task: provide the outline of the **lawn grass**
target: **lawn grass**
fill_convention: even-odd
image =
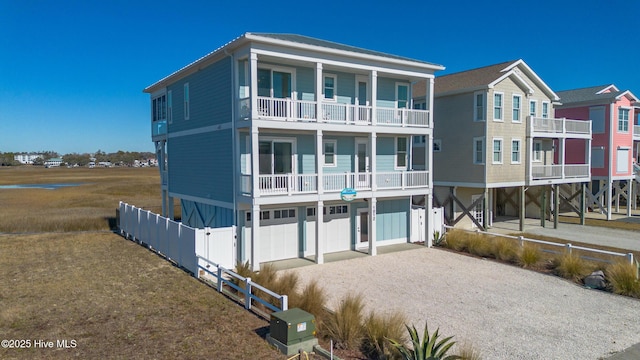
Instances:
[[[119,199],[157,212],[161,201],[158,169],[115,168],[105,169],[46,169],[33,167],[0,168],[0,184],[66,183],[81,182],[84,186],[54,190],[32,189],[0,189],[0,233],[0,266],[0,338],[49,341],[76,340],[76,347],[68,349],[0,349],[0,359],[91,359],[106,358],[129,359],[147,358],[168,359],[282,359],[283,355],[270,348],[262,337],[267,331],[268,323],[143,247],[107,231],[111,227]]]

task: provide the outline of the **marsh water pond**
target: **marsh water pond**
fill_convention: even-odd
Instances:
[[[64,187],[71,187],[83,185],[80,183],[60,183],[58,184],[27,184],[5,185],[0,185],[0,189],[21,189],[25,188],[32,189],[37,188],[42,189],[53,190]]]

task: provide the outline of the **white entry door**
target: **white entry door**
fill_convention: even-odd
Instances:
[[[368,248],[369,240],[369,208],[361,208],[357,210],[356,221],[356,249],[364,248]]]
[[[483,203],[481,200],[471,211],[471,213],[480,224],[483,224],[483,217],[484,213],[483,208]],[[472,195],[471,202],[473,203],[478,199],[483,196],[481,195]],[[477,224],[473,223],[471,228],[477,228]]]
[[[364,76],[356,76],[356,88],[355,86],[356,93],[354,119],[356,124],[361,124],[365,125],[369,123],[370,119],[370,113],[368,97],[368,78]]]
[[[355,153],[355,182],[354,187],[357,189],[367,188],[370,186],[369,163],[368,139],[356,138],[355,143],[356,150]]]

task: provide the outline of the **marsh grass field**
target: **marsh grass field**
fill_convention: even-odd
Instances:
[[[282,359],[281,355],[270,348],[262,338],[268,323],[245,310],[165,260],[144,248],[109,231],[115,224],[115,212],[120,200],[154,211],[160,212],[160,190],[158,168],[50,169],[31,167],[0,168],[0,185],[55,183],[79,183],[83,185],[52,190],[40,189],[0,189],[0,340],[30,340],[29,348],[0,348],[0,359],[177,359]],[[35,348],[35,340],[53,341],[54,348]],[[74,340],[76,347],[58,348],[57,340]]]

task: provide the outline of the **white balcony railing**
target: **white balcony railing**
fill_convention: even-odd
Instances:
[[[531,131],[535,133],[556,134],[574,134],[587,135],[591,134],[591,120],[571,120],[562,118],[558,119],[554,118],[545,118],[529,117]]]
[[[640,125],[634,125],[633,128],[633,134],[634,138],[640,138]]]
[[[291,195],[317,192],[318,188],[317,179],[317,174],[275,174],[271,175],[259,175],[259,195]],[[378,189],[402,189],[428,187],[428,171],[399,171],[395,172],[385,172],[375,174]],[[363,173],[348,172],[346,173],[335,173],[323,174],[322,181],[324,193],[339,192],[346,188],[352,188],[358,190],[371,190],[373,174],[369,172]],[[245,194],[251,194],[251,175],[242,174],[240,191]]]
[[[264,97],[257,97],[257,117],[261,119],[285,121],[308,121],[332,123],[369,125],[373,125],[372,107],[368,106],[348,104],[333,102],[322,102],[320,108],[321,113],[317,114],[316,101],[309,101]],[[376,108],[377,124],[392,126],[430,127],[429,110],[423,110],[385,108]],[[250,98],[239,99],[239,116],[242,120],[251,118]]]
[[[590,173],[590,164],[557,164],[555,165],[531,165],[531,179],[534,180],[560,179],[577,178],[589,177]]]

